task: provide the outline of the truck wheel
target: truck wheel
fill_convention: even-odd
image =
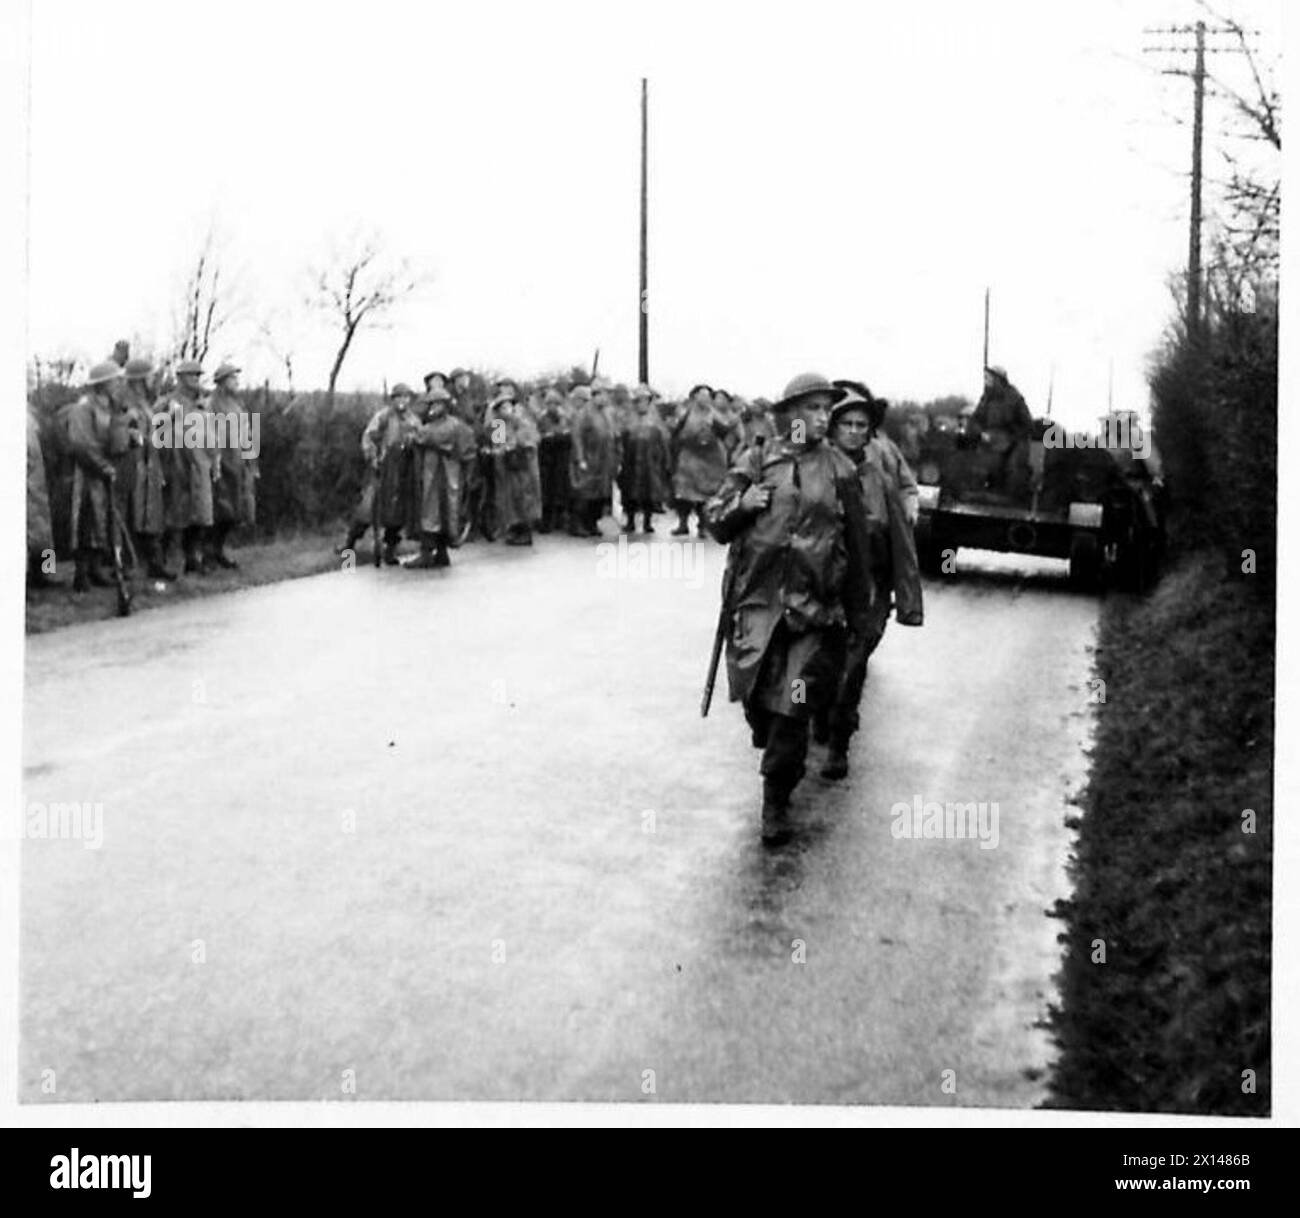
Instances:
[[[1100,570],[1100,554],[1097,536],[1088,532],[1079,532],[1072,535],[1069,557],[1069,579],[1071,586],[1080,591],[1091,593],[1098,589]]]

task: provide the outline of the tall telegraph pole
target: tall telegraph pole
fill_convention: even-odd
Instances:
[[[1191,77],[1193,84],[1193,117],[1191,191],[1185,322],[1189,334],[1199,334],[1201,321],[1202,265],[1201,259],[1203,123],[1206,74],[1207,33],[1212,36],[1238,34],[1232,27],[1207,27],[1204,21],[1198,21],[1194,26],[1182,25],[1146,29],[1145,33],[1177,36],[1194,35],[1193,45],[1150,46],[1143,49],[1149,52],[1194,56],[1194,65],[1190,72],[1184,68],[1166,68],[1161,74]],[[1209,53],[1241,52],[1242,48],[1224,45],[1208,46]]]
[[[648,173],[647,152],[648,130],[648,102],[646,77],[641,80],[641,174],[640,229],[639,328],[639,350],[638,381],[643,384],[649,385],[648,314],[648,268],[647,253]]]

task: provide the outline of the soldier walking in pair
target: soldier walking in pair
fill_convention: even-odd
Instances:
[[[792,379],[772,413],[779,434],[769,442],[746,449],[703,511],[705,523],[717,541],[730,544],[725,575],[723,620],[731,701],[742,702],[754,746],[762,750],[763,842],[776,846],[789,839],[788,812],[792,793],[805,773],[810,718],[834,700],[846,634],[863,630],[873,595],[868,526],[857,468],[841,451],[823,442],[830,408],[846,395],[820,375],[809,373]]]

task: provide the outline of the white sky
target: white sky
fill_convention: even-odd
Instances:
[[[334,343],[322,320],[304,307],[305,270],[354,225],[369,225],[434,279],[384,330],[360,334],[340,384],[366,388],[462,363],[528,374],[601,356],[602,371],[630,381],[636,370],[639,77],[651,78],[651,373],[671,393],[700,380],[771,397],[799,370],[857,376],[892,398],[978,393],[984,285],[993,288],[992,353],[1040,411],[1054,367],[1056,415],[1081,426],[1105,408],[1111,360],[1117,406],[1146,407],[1145,363],[1172,311],[1167,278],[1185,265],[1189,147],[1190,82],[1159,75],[1142,28],[1203,16],[1191,0],[878,4],[438,4],[35,0],[31,8],[29,350],[102,358],[121,335],[161,349],[170,340],[172,307],[207,226],[215,222],[245,310],[214,351],[276,381],[280,367],[255,330],[267,317],[294,352],[298,386],[324,385]],[[1235,3],[1226,10],[1256,29],[1266,58],[1280,51],[1279,3]],[[1207,119],[1207,172],[1218,174],[1226,107],[1213,101]]]

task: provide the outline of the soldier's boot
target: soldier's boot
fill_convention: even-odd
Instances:
[[[451,561],[447,549],[447,541],[445,535],[438,533],[435,540],[435,551],[433,561],[433,566],[439,568],[450,567]]]
[[[792,836],[789,820],[790,789],[785,783],[766,776],[763,783],[762,826],[762,844],[767,847],[776,847],[786,844]]]
[[[222,524],[214,527],[211,533],[211,559],[219,567],[230,570],[238,569],[239,564],[225,553],[225,543],[230,530],[230,525]]]
[[[185,529],[183,536],[184,560],[184,573],[203,575],[208,574],[208,568],[202,552],[201,539],[201,531],[199,526],[190,526]]]
[[[647,511],[643,513],[643,533],[649,534],[653,534],[655,531],[651,522],[651,513]]]
[[[409,569],[430,569],[436,566],[435,555],[435,535],[430,532],[422,532],[421,537],[419,555],[402,564]]]
[[[340,556],[346,551],[355,551],[357,543],[364,534],[366,530],[365,526],[359,527],[353,526],[349,528],[345,541],[334,549],[335,554]]]
[[[689,508],[678,507],[676,510],[678,518],[678,524],[672,531],[672,536],[686,536],[689,532]]]
[[[820,772],[822,777],[829,780],[839,780],[845,778],[848,773],[848,767],[847,746],[839,740],[833,740],[830,745],[824,764]]]
[[[165,566],[165,547],[161,545],[156,537],[148,536],[141,539],[141,545],[148,575],[152,579],[174,581],[178,574]]]
[[[28,557],[26,577],[26,585],[29,590],[42,590],[61,586],[59,582],[46,573],[43,567],[43,559],[39,553],[29,553]]]
[[[531,530],[527,524],[517,524],[510,526],[507,530],[505,541],[507,545],[518,546],[533,546],[533,540]]]
[[[401,565],[397,555],[397,549],[400,539],[400,532],[391,529],[384,532],[383,540],[382,563],[387,566]]]
[[[163,533],[159,540],[159,559],[162,565],[166,566],[174,544],[179,551],[180,549],[175,531],[169,530]]]
[[[106,588],[112,586],[113,581],[104,574],[100,567],[101,557],[97,551],[87,551],[86,556],[86,573],[89,584],[96,587]]]
[[[811,726],[811,733],[814,743],[824,746],[830,742],[830,729],[828,717],[825,712],[818,712],[812,717]]]

